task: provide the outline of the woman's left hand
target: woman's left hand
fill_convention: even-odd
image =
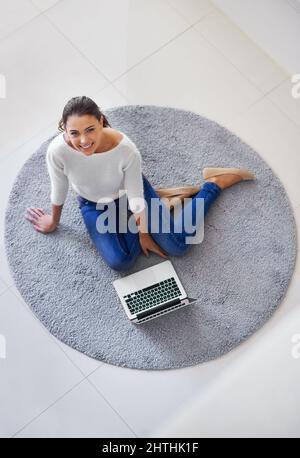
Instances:
[[[140,244],[143,252],[148,258],[149,254],[148,251],[151,251],[159,255],[164,258],[168,257],[155,241],[153,239],[149,233],[141,233],[139,234]]]

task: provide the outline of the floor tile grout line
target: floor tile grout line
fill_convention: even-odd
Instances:
[[[26,309],[29,314],[34,316],[32,317],[37,320],[37,324],[41,324],[40,325],[44,333],[52,339],[58,347],[65,355],[75,367],[75,368],[79,370],[85,379],[91,376],[95,372],[105,366],[103,361],[94,359],[96,360],[94,361],[99,361],[99,366],[97,367],[87,374],[82,371],[81,369],[72,359],[59,344],[57,341],[60,340],[52,334],[49,330],[45,328],[38,318],[33,312],[28,304],[14,292],[12,288],[16,287],[15,285],[11,285],[8,289],[12,289],[11,291],[14,295],[21,303]],[[92,358],[85,354],[81,352],[79,353],[81,353],[87,357]],[[70,349],[77,350],[72,347],[69,346]]]
[[[288,81],[290,80],[290,76],[287,76],[287,78],[279,83],[273,88],[269,90],[265,93],[265,96],[269,96],[272,92],[274,92],[278,89],[279,89],[280,86],[284,84]]]
[[[5,290],[6,293],[9,290],[18,300],[21,304],[26,310],[26,311],[37,323],[40,327],[43,333],[47,336],[51,338],[51,339],[56,345],[64,354],[66,357],[72,364],[81,374],[84,378],[85,378],[92,374],[93,372],[101,367],[101,365],[94,370],[92,370],[87,376],[80,368],[69,356],[59,344],[57,341],[60,340],[54,336],[41,322],[37,316],[34,313],[31,308],[25,301],[21,296],[21,298],[15,293],[13,289],[15,287],[16,289],[16,287],[15,283]],[[0,296],[1,297],[3,293]]]
[[[299,6],[295,4],[290,0],[288,0],[288,2],[292,9],[293,8],[299,15],[300,11],[300,4]]]
[[[109,85],[110,81],[101,71],[98,67],[93,64],[83,52],[65,35],[47,15],[47,11],[48,11],[56,6],[56,4],[44,11],[40,11],[36,16],[32,18],[16,30],[15,30],[5,38],[0,39],[0,45],[5,39],[10,37],[14,32],[16,32],[21,29],[26,25],[38,18],[42,18],[46,20],[59,34],[64,40],[70,44],[75,51],[81,55],[84,60],[90,64],[98,74],[106,80],[106,85],[101,89],[104,89]],[[61,0],[59,0],[58,4],[59,2],[60,4]]]
[[[168,6],[176,12],[186,23],[188,27],[176,35],[159,47],[154,51],[143,58],[138,62],[132,66],[126,69],[126,71],[122,73],[115,78],[111,80],[94,64],[90,61],[86,55],[62,32],[50,18],[46,14],[45,16],[49,21],[64,38],[93,66],[99,72],[101,76],[103,76],[113,85],[115,89],[117,89],[114,83],[116,83],[119,79],[124,77],[128,73],[151,57],[156,54],[171,43],[176,40],[185,33],[190,30],[194,28],[194,25],[190,25],[188,21],[174,6],[170,4],[168,0],[167,1]],[[207,12],[203,17],[203,18],[209,14],[212,12]],[[120,91],[119,93],[124,97],[125,97]]]
[[[52,334],[42,326],[41,322],[35,316],[33,317],[37,319],[37,323],[41,326],[42,330],[46,335],[50,336],[52,341],[54,341],[57,346],[64,354],[67,358],[73,365],[76,369],[80,371],[81,375],[83,375],[83,379],[72,388],[63,395],[58,398],[58,399],[45,409],[36,417],[27,424],[19,431],[14,434],[17,434],[28,425],[56,403],[61,399],[80,383],[84,381],[84,380],[88,380],[93,387],[96,391],[105,401],[127,426],[136,437],[137,437],[136,433],[133,430],[122,417],[109,402],[102,393],[98,389],[89,379],[90,376],[103,367],[103,364],[93,370],[87,375],[80,369],[77,365],[67,354],[64,350],[58,343]],[[24,301],[22,302],[18,296],[12,291],[11,291],[23,306],[29,314],[33,313],[29,307]],[[11,288],[15,285],[13,285],[9,288]]]
[[[280,86],[288,80],[284,80],[277,86],[271,91],[270,91],[262,97],[251,104],[246,108],[246,110],[241,113],[240,113],[233,117],[231,121],[234,122],[239,117],[244,115],[257,104],[261,102],[265,99],[269,101],[273,106],[274,108],[278,109],[283,116],[287,119],[294,124],[294,126],[300,129],[300,125],[299,125],[282,109],[280,105],[273,101],[269,96],[270,93],[278,89],[279,85]]]
[[[127,73],[147,60],[147,59],[161,50],[193,27],[193,26],[188,23],[184,16],[180,13],[181,18],[185,20],[189,26],[188,28],[178,34],[151,53],[143,58],[138,62],[121,74],[111,81],[96,65],[92,63],[86,55],[66,36],[46,14],[50,9],[54,8],[54,7],[63,0],[58,0],[58,2],[52,6],[43,11],[39,10],[37,6],[30,0],[32,5],[40,12],[38,14],[6,36],[0,39],[0,43],[12,35],[37,18],[40,18],[41,16],[48,21],[63,38],[88,62],[103,78],[111,84],[115,83],[118,79],[123,77]],[[177,11],[173,6],[168,3],[168,4],[173,10]],[[108,84],[100,90],[104,89],[110,84]]]
[[[45,9],[41,9],[32,1],[34,0],[30,0],[30,1],[33,5],[34,6],[40,11],[43,13],[44,13],[49,10],[53,8],[59,3],[63,0],[57,0],[54,4],[49,7],[48,7]]]
[[[111,404],[98,388],[89,378],[88,376],[87,379],[90,384],[95,390],[98,394],[107,404],[118,416],[126,425],[134,435],[137,439],[138,437],[138,436],[132,428],[127,422],[121,415]],[[97,369],[97,370],[102,368],[101,367]]]
[[[11,274],[9,266],[8,267],[9,271],[9,275],[11,276],[13,282],[12,284],[8,284],[6,280],[0,275],[0,277],[2,281],[7,287],[6,291],[12,287],[13,285],[14,287],[14,280]],[[5,249],[5,245],[4,247],[5,242],[3,242],[3,245],[4,256],[7,262],[7,255]],[[0,244],[0,250],[2,245],[2,244]]]
[[[237,28],[239,32],[243,34],[255,47],[259,49],[266,59],[270,60],[275,65],[284,73],[288,74],[290,76],[288,72],[280,63],[275,60],[275,58],[266,51],[261,46],[256,43],[250,35],[246,32],[228,15],[220,8],[216,5],[214,3],[214,9],[217,11],[211,11],[210,15],[217,14],[218,14],[222,16],[236,28]],[[201,19],[195,24],[196,25],[201,22]],[[207,14],[206,17],[208,16]]]
[[[35,316],[33,317],[37,319],[37,323],[41,326],[42,330],[46,335],[50,336],[52,340],[64,354],[67,358],[73,365],[77,369],[80,371],[81,375],[83,375],[83,379],[78,383],[80,383],[87,379],[96,391],[105,401],[120,418],[128,427],[135,436],[137,437],[136,433],[133,430],[122,417],[109,402],[101,392],[95,386],[88,378],[103,367],[103,362],[96,368],[86,375],[81,369],[68,355],[64,350],[58,343],[52,334],[42,326],[41,322]],[[12,291],[11,291],[27,311],[27,313],[31,314],[33,313],[27,304],[23,301],[21,301],[19,297]],[[46,409],[41,412],[39,416],[51,407],[57,402],[65,396],[62,395],[53,403]],[[39,417],[35,417],[35,418],[23,427],[22,429],[33,421]],[[66,391],[65,395],[73,389]],[[13,288],[13,285],[9,288]],[[73,387],[75,387],[79,384],[77,384]]]
[[[112,88],[123,98],[125,99],[127,105],[131,104],[130,100],[118,89],[120,88],[117,88],[112,82],[111,84]],[[108,109],[115,108],[113,107],[109,107],[111,108],[106,108]],[[118,107],[121,106],[123,105],[118,105]],[[106,111],[106,110],[107,109],[103,110]]]
[[[288,119],[300,130],[300,124],[297,124],[297,123],[293,118],[289,116],[279,104],[275,102],[268,96],[266,96],[268,100],[272,105],[276,108]]]
[[[74,366],[74,367],[78,369],[85,378],[89,377],[92,374],[101,367],[103,363],[100,360],[99,362],[99,366],[91,371],[89,374],[85,374],[82,370],[72,359],[67,353],[59,344],[57,341],[59,339],[54,336],[54,334],[53,336],[49,330],[47,330],[50,335],[50,336],[54,341],[58,347],[65,355]],[[80,350],[73,349],[75,348],[69,346],[72,350],[78,351]],[[81,353],[88,357],[88,355],[86,355],[82,352],[79,353]],[[61,342],[63,343],[66,345],[68,345],[64,343],[65,342]]]
[[[249,110],[253,108],[253,106],[259,103],[265,99],[269,101],[274,107],[274,108],[278,109],[281,113],[283,115],[290,121],[299,129],[300,129],[300,125],[297,124],[296,121],[285,112],[280,105],[273,101],[269,96],[272,92],[277,90],[280,86],[289,80],[289,78],[287,78],[287,79],[283,81],[267,93],[262,96],[264,97],[262,97],[251,104],[246,108],[246,110],[233,117],[231,121],[234,123],[237,118],[246,114]]]
[[[242,116],[246,115],[254,106],[264,100],[266,96],[263,95],[262,97],[258,99],[253,102],[244,110],[240,113],[238,113],[234,116],[231,118],[231,122],[234,124],[236,120]]]
[[[200,19],[198,19],[194,22],[193,22],[178,9],[176,8],[178,7],[174,6],[170,0],[166,0],[170,7],[177,13],[187,22],[191,25],[193,26],[197,23],[204,19],[209,15],[213,14],[214,12],[214,8],[216,8],[214,4],[212,4],[212,9],[207,11],[203,13]]]
[[[271,92],[275,91],[290,78],[288,76],[288,78],[284,80],[279,83],[271,90],[264,94],[263,95],[262,97],[251,104],[247,107],[245,111],[239,114],[232,119],[233,120],[234,120],[239,116],[241,116],[247,113],[249,109],[250,109],[256,104],[260,102],[264,99],[267,98],[269,99],[268,96]]]
[[[17,431],[13,437],[35,420],[41,415],[55,404],[71,391],[75,388],[82,382],[87,379],[89,382],[96,391],[98,395],[100,395],[105,401],[120,418],[137,438],[136,433],[132,429],[117,411],[111,405],[105,397],[94,385],[89,379],[89,377],[102,367],[103,363],[86,375],[81,369],[68,355],[64,350],[58,343],[52,334],[42,326],[41,322],[34,316],[37,320],[37,324],[40,324],[42,330],[46,335],[50,336],[52,341],[54,341],[58,348],[63,352],[66,357],[72,364],[77,370],[79,370],[83,378],[69,390],[66,392],[52,403],[37,416],[33,418],[30,422],[25,425],[18,431]],[[23,301],[21,301],[19,297],[12,291],[11,291],[27,311],[27,313],[31,314],[33,313],[27,304]],[[9,289],[13,288],[13,284]]]
[[[49,409],[62,399],[73,390],[78,387],[81,383],[83,383],[86,378],[83,378],[74,385],[63,394],[60,396],[53,402],[47,407],[41,411],[38,415],[35,416],[27,423],[12,435],[11,438],[13,438],[27,427],[36,420]]]
[[[0,293],[0,300],[1,298],[10,288],[11,287],[9,287],[5,287],[7,288],[5,290]],[[4,285],[6,286],[6,284]],[[2,281],[2,278],[1,279]]]
[[[223,53],[223,51],[212,42],[205,36],[204,36],[202,32],[195,27],[194,28],[208,44],[214,47],[216,51],[218,51],[220,55],[222,55],[227,61],[229,63],[237,70],[239,74],[245,78],[254,88],[264,96],[267,95],[268,92],[272,91],[285,82],[288,78],[288,77],[284,79],[281,80],[280,83],[270,90],[266,92],[258,86],[258,85],[248,78],[248,75],[245,73],[240,69],[234,63],[227,55]],[[258,49],[260,50],[259,46]]]
[[[29,143],[36,138],[45,130],[51,127],[55,122],[56,121],[52,121],[52,122],[43,127],[36,133],[26,139],[26,140],[9,150],[3,155],[0,154],[0,163],[8,158],[10,154],[16,153],[16,152],[28,143]]]
[[[112,84],[136,67],[165,47],[189,30],[193,29],[198,32],[205,41],[211,45],[214,46],[217,51],[226,58],[229,63],[242,75],[258,90],[261,92],[262,90],[249,80],[246,75],[239,70],[222,51],[218,48],[205,37],[195,26],[199,23],[209,15],[214,14],[213,11],[208,12],[199,20],[195,23],[191,25],[181,33],[175,36],[170,40],[156,50],[152,53],[144,57],[143,59],[133,66],[129,68],[115,79],[111,81],[104,74],[98,67],[93,64],[83,52],[65,35],[47,15],[47,11],[55,7],[62,0],[58,0],[58,2],[52,6],[41,12],[14,31],[13,33],[17,31],[38,17],[42,16],[60,33],[63,38],[69,42],[75,50],[81,54],[83,58],[89,62],[100,75],[104,77],[108,81]],[[188,23],[186,18],[172,5],[167,0],[169,7],[175,11]],[[265,52],[259,47],[245,34],[253,44],[257,46],[260,51]],[[230,19],[226,16],[220,11],[229,21]],[[30,0],[33,5],[38,9],[31,0]],[[231,21],[234,26],[236,24]],[[267,53],[266,56],[270,58]],[[275,61],[273,62],[278,65]]]
[[[148,55],[143,58],[138,62],[132,66],[130,67],[124,72],[111,81],[112,84],[116,83],[120,79],[122,78],[136,68],[152,57],[163,49],[168,46],[175,41],[180,37],[193,28],[193,26],[189,26],[188,28],[182,31],[167,42]]]
[[[96,368],[96,369],[79,381],[49,405],[44,409],[37,415],[35,416],[12,435],[11,438],[13,438],[35,421],[42,415],[50,409],[85,381],[89,382],[89,383],[100,398],[104,400],[106,403],[114,412],[120,419],[136,437],[138,437],[134,431],[110,403],[100,391],[89,379],[90,376],[100,368]]]
[[[4,36],[0,38],[0,45],[8,39],[12,38],[12,36],[16,33],[17,33],[28,25],[36,19],[44,15],[43,14],[37,7],[33,5],[35,8],[37,12],[32,18],[26,21],[22,24]]]
[[[13,284],[9,285],[4,278],[0,275],[0,277],[2,281],[6,287],[6,291],[13,286]],[[6,253],[3,254],[6,256]]]
[[[84,373],[81,369],[72,359],[59,344],[58,341],[59,339],[52,334],[41,322],[37,316],[36,316],[32,310],[32,309],[25,301],[21,296],[21,298],[15,293],[13,289],[15,287],[16,289],[16,284],[12,284],[6,291],[7,293],[7,290],[11,290],[11,293],[18,299],[21,304],[26,310],[29,315],[35,320],[40,327],[43,333],[47,336],[51,338],[51,339],[59,349],[63,352],[65,356],[72,364],[81,374],[84,378],[86,378],[93,373],[93,372],[101,367],[103,363],[100,360],[100,365],[95,369],[91,371],[88,375]]]
[[[248,82],[263,95],[265,95],[263,91],[250,80],[248,78],[239,68],[235,66],[231,60],[217,47],[212,43],[198,30],[194,27],[208,16],[214,14],[213,10],[203,14],[203,17],[199,19],[196,23],[191,24],[187,29],[181,32],[155,51],[144,58],[136,64],[128,69],[123,73],[113,80],[112,79],[112,84],[116,83],[119,79],[123,77],[133,69],[138,66],[146,60],[154,55],[159,51],[160,51],[188,31],[192,29],[200,34],[201,38],[207,43],[212,46],[217,50],[219,54],[223,56],[231,66],[235,68],[240,74],[242,76],[247,79]],[[172,8],[187,22],[187,18],[180,13],[175,7],[168,2],[171,8]],[[260,51],[262,49],[256,45]],[[251,41],[255,46],[255,44],[251,39]],[[282,84],[284,80],[279,83]],[[274,61],[275,65],[277,63]]]
[[[156,54],[167,46],[171,43],[176,40],[185,33],[193,28],[193,24],[190,24],[190,21],[179,11],[168,1],[170,0],[166,0],[169,7],[178,14],[181,18],[181,19],[185,21],[188,27],[187,28],[176,35],[171,39],[151,53],[143,58],[138,62],[131,67],[129,67],[126,71],[119,75],[114,79],[112,80],[112,84],[116,83],[118,80],[122,78],[128,73],[143,63],[149,58]],[[209,14],[210,14],[210,12],[206,12],[205,16]],[[121,95],[123,95],[122,92]]]
[[[118,90],[121,95],[126,98],[126,97],[115,85],[116,82],[123,77],[132,70],[160,51],[188,31],[192,29],[196,32],[198,32],[201,37],[205,42],[214,47],[217,52],[224,57],[229,64],[238,71],[240,75],[246,79],[262,96],[262,98],[269,92],[274,90],[286,81],[289,77],[287,75],[286,79],[281,80],[276,86],[266,93],[248,78],[248,76],[239,69],[224,53],[204,36],[195,26],[198,24],[208,16],[214,14],[214,11],[209,11],[199,20],[195,23],[191,25],[185,30],[181,32],[170,40],[160,47],[155,51],[144,58],[136,64],[129,68],[123,73],[113,80],[112,79],[111,83],[117,91]],[[167,0],[168,4],[172,8],[186,21],[188,20],[172,5]],[[263,52],[264,51],[259,47],[246,35],[254,46],[257,46],[258,49]],[[269,57],[266,53],[266,57],[270,58]],[[275,62],[274,60],[274,64],[279,65]]]
[[[113,85],[114,90],[116,90],[120,95],[122,97],[126,100],[127,105],[133,105],[133,104],[129,98],[124,94],[122,92],[114,83],[111,83],[112,87]]]
[[[106,82],[106,83],[104,87],[99,89],[99,91],[106,88],[111,82],[107,76],[92,62],[84,52],[80,50],[72,40],[64,34],[61,30],[50,17],[47,16],[47,10],[43,15],[44,17],[51,25],[61,36],[64,40],[66,40],[77,53],[80,54],[83,59],[91,65],[94,69]]]
[[[131,67],[127,68],[126,71],[117,76],[115,79],[110,80],[96,65],[92,63],[89,59],[76,45],[72,40],[65,35],[47,15],[43,13],[45,17],[54,28],[60,33],[62,37],[70,43],[75,50],[81,54],[84,59],[90,63],[99,74],[103,77],[111,84],[115,83],[119,78],[121,78],[128,73],[133,69],[143,63],[148,59],[168,45],[193,27],[185,20],[188,27],[173,37],[168,41],[151,53],[143,58],[138,62]],[[184,19],[182,15],[182,19]]]

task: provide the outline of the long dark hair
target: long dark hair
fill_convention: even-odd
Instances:
[[[91,115],[96,117],[99,122],[103,115],[103,127],[111,127],[106,117],[101,110],[93,100],[88,97],[84,96],[77,96],[79,97],[74,97],[70,99],[64,107],[62,117],[57,128],[61,131],[65,131],[64,127],[65,127],[69,116],[76,115],[80,116],[87,115]]]

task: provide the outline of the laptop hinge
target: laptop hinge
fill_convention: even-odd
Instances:
[[[180,299],[175,299],[173,300],[163,304],[156,307],[154,307],[148,310],[142,311],[144,312],[137,313],[137,319],[141,319],[148,316],[153,314],[171,307],[174,305],[182,303]]]

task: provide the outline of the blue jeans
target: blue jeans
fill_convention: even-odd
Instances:
[[[100,209],[96,209],[97,203],[88,200],[81,196],[77,197],[86,228],[96,248],[104,260],[112,269],[120,271],[130,269],[134,264],[141,251],[141,247],[138,232],[134,233],[129,230],[126,232],[119,232],[119,207],[121,199],[126,199],[127,216],[133,215],[129,208],[126,194],[114,200],[116,207],[116,232],[99,233],[96,226],[97,219],[101,213],[108,209],[107,205]],[[185,239],[187,235],[192,237],[192,233],[185,233],[184,228],[180,234],[174,230],[174,218],[171,214],[170,232],[164,232],[161,230],[162,220],[167,214],[170,218],[170,213],[166,206],[162,203],[164,210],[160,210],[159,217],[159,232],[151,232],[151,219],[150,215],[151,203],[151,198],[159,198],[159,196],[145,176],[143,174],[144,196],[148,210],[148,222],[149,232],[154,241],[169,255],[176,256],[184,254],[192,245],[186,243]],[[192,205],[192,224],[199,223],[195,221],[196,207],[196,199],[200,198],[204,199],[204,217],[212,204],[220,194],[222,190],[216,183],[210,182],[206,182],[200,191],[196,194],[191,199],[176,218],[181,218],[182,222],[184,221],[184,216],[188,206]]]

